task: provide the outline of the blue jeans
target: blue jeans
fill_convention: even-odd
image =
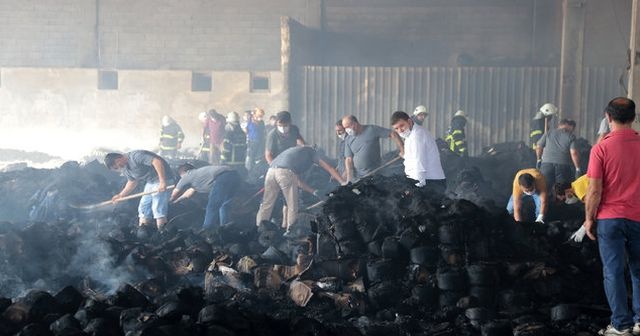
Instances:
[[[205,229],[209,229],[223,225],[228,224],[230,220],[230,211],[231,201],[240,185],[241,181],[239,174],[235,171],[229,171],[220,174],[215,179],[212,185],[212,189],[208,199],[203,227]]]
[[[170,189],[165,191],[142,196],[139,202],[138,210],[139,218],[146,219],[151,219],[166,218],[168,211],[168,204],[171,193]],[[159,186],[159,180],[154,182],[147,182],[144,187],[144,192],[147,192],[157,190]],[[166,183],[170,185],[173,181],[167,179]]]
[[[529,197],[532,197],[535,205],[535,213],[537,217],[540,213],[541,205],[541,198],[539,194],[535,193]],[[513,215],[514,211],[513,199],[513,195],[511,195],[506,208],[509,213],[509,214]],[[529,195],[524,194],[523,193],[522,198],[523,199]]]
[[[640,222],[621,218],[619,219],[602,219],[597,221],[597,235],[600,254],[603,266],[604,284],[605,291],[610,308],[612,312],[611,323],[615,328],[619,330],[631,327],[636,322],[640,322]],[[633,317],[629,309],[627,301],[627,290],[624,273],[625,263],[625,250],[628,255],[628,262],[632,283],[632,297]]]

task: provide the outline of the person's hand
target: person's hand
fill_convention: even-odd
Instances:
[[[586,219],[584,222],[583,226],[586,230],[586,234],[590,239],[595,241],[597,239],[597,235],[596,228],[597,227],[596,222],[592,219]]]
[[[400,150],[402,151],[399,151],[398,156],[404,159],[404,150]]]
[[[586,228],[583,224],[583,226],[581,226],[579,230],[578,230],[570,237],[570,241],[572,241],[578,243],[582,242],[587,231],[586,232]]]
[[[581,172],[580,168],[578,167],[576,167],[575,172],[575,179],[577,179],[582,175]]]
[[[543,214],[539,214],[536,219],[535,222],[542,223],[544,224],[544,216]]]
[[[159,184],[158,188],[158,192],[162,192],[166,191],[166,182],[164,181],[160,181]]]
[[[111,200],[113,204],[114,203],[118,203],[122,197],[120,194],[117,194],[113,196]]]
[[[319,190],[317,189],[315,189],[312,194],[317,198],[320,198],[321,195]]]
[[[542,160],[540,159],[538,159],[536,163],[536,169],[538,169],[538,171],[541,167]]]
[[[177,143],[176,148],[177,149],[181,149],[181,143]]]

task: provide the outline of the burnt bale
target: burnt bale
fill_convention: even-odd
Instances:
[[[26,296],[14,303],[5,310],[2,317],[14,324],[21,325],[31,322],[36,322],[40,321],[48,314],[54,313],[59,310],[56,300],[48,293],[43,291],[34,290],[29,292]]]
[[[473,265],[470,265],[466,267],[468,279],[469,284],[473,286],[495,286],[498,279],[498,275],[496,270],[493,265],[481,264],[477,264]]]
[[[120,317],[120,324],[122,331],[126,334],[131,332],[135,332],[142,333],[146,332],[148,333],[155,328],[160,325],[160,321],[156,315],[151,313],[145,312],[140,308],[131,308],[122,311]]]
[[[436,247],[430,246],[418,246],[410,249],[410,259],[412,263],[421,265],[426,266],[435,266],[437,263],[440,251]]]
[[[368,289],[368,297],[372,304],[379,309],[392,307],[396,305],[404,298],[402,294],[404,291],[401,285],[394,281],[385,281],[374,285]]]
[[[461,269],[457,268],[451,268],[449,269],[439,269],[436,276],[437,280],[438,287],[440,290],[451,291],[461,291],[465,290],[466,286],[466,275]]]
[[[156,310],[155,313],[159,318],[171,323],[175,322],[180,321],[183,315],[188,315],[189,311],[181,302],[175,301],[170,301],[165,303]]]
[[[111,305],[125,307],[125,308],[142,307],[147,307],[150,303],[146,296],[132,286],[128,284],[121,285],[113,296],[109,298],[109,302]]]
[[[67,314],[52,323],[49,328],[54,335],[58,336],[75,335],[79,335],[83,334],[80,324],[72,315]]]
[[[494,320],[481,325],[481,336],[512,336],[513,334],[512,328],[510,322],[506,320]]]
[[[68,313],[72,313],[76,312],[78,308],[84,299],[81,293],[72,286],[67,286],[57,293],[54,297],[60,306],[61,312]]]
[[[36,323],[32,323],[23,327],[17,335],[18,336],[51,336],[52,334],[48,329],[47,327],[41,324]]]
[[[374,260],[368,262],[366,267],[367,271],[367,275],[368,281],[372,283],[384,281],[397,279],[401,274],[401,267],[395,260],[389,259],[380,259]]]
[[[87,334],[91,336],[120,336],[122,335],[119,328],[117,324],[112,321],[102,318],[95,318],[90,321],[83,330]]]
[[[0,298],[0,313],[4,312],[6,309],[7,308],[12,304],[12,300],[8,298]]]

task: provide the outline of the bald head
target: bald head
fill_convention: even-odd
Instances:
[[[628,124],[632,123],[635,118],[635,105],[634,101],[629,99],[625,97],[617,97],[610,101],[608,105],[605,110],[605,112],[609,117],[612,121],[621,124]]]

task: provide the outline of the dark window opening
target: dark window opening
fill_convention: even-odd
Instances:
[[[269,74],[263,73],[252,73],[251,76],[251,90],[252,92],[269,91],[270,89],[270,81]]]
[[[199,72],[192,72],[191,91],[196,92],[208,92],[212,91],[212,78],[211,73]]]
[[[109,70],[100,70],[98,73],[98,90],[118,90],[118,72]]]

